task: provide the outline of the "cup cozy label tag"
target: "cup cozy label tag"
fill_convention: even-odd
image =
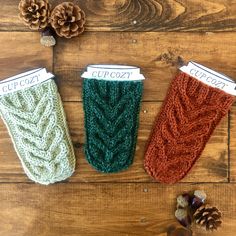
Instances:
[[[236,96],[236,83],[230,78],[224,75],[214,71],[204,66],[194,62],[190,61],[187,66],[181,66],[180,70],[191,76],[204,83],[210,86],[220,89],[229,94]]]
[[[32,70],[19,74],[15,76],[10,77],[4,80],[0,81],[0,95],[2,95],[10,93],[24,89],[38,84],[50,79],[54,77],[54,75],[50,73],[47,72],[45,68],[38,68],[40,69],[36,69]]]
[[[83,78],[90,79],[106,80],[117,81],[129,81],[144,80],[145,78],[140,72],[140,68],[132,66],[118,65],[91,65],[87,66],[87,71],[84,72],[81,77]]]

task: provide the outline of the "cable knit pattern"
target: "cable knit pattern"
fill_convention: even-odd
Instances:
[[[150,138],[145,156],[145,169],[150,175],[161,182],[168,183],[175,183],[184,177],[188,172],[201,154],[206,144],[215,128],[220,121],[228,112],[234,100],[234,97],[216,88],[211,87],[182,72],[172,81],[166,99],[156,120]]]
[[[126,169],[132,163],[135,150],[137,136],[138,122],[138,118],[142,93],[143,85],[141,81],[110,81],[91,79],[84,79],[83,86],[83,99],[85,115],[85,123],[86,137],[85,152],[88,162],[97,170],[108,173],[111,172],[117,172]]]
[[[0,113],[8,129],[14,144],[15,149],[22,163],[25,172],[30,179],[41,184],[48,184],[63,180],[72,175],[75,165],[75,159],[72,144],[69,135],[64,112],[59,94],[58,94],[56,85],[54,81],[50,79],[47,81],[29,88],[28,88],[1,96],[0,97]]]

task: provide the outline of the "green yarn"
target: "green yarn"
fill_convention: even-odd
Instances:
[[[20,159],[25,172],[30,179],[41,184],[48,184],[63,180],[71,176],[74,171],[75,165],[75,158],[71,141],[69,135],[64,112],[60,96],[57,91],[57,87],[54,81],[50,79],[40,84],[4,95],[0,96],[0,113],[8,129],[16,151]]]
[[[132,163],[134,155],[137,137],[138,121],[140,105],[143,87],[143,83],[140,81],[112,81],[92,79],[83,79],[83,104],[85,115],[85,129],[86,133],[85,154],[88,161],[94,168],[100,171],[108,173],[121,171],[129,167]]]

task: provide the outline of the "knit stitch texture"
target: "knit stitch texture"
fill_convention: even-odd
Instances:
[[[94,168],[102,172],[110,173],[111,172],[117,172],[128,168],[132,163],[135,150],[137,135],[139,111],[143,87],[143,83],[140,81],[110,81],[91,79],[84,79],[83,84],[83,101],[85,116],[86,144],[85,145],[85,154],[88,161]]]
[[[60,96],[57,91],[57,87],[54,81],[50,79],[47,81],[28,88],[4,95],[0,97],[0,113],[8,129],[16,151],[20,159],[25,172],[30,179],[41,184],[48,184],[63,180],[71,176],[74,170],[75,164],[75,160],[73,148],[69,135],[64,112]]]
[[[215,128],[223,117],[227,114],[234,100],[234,96],[228,94],[221,90],[209,86],[186,74],[181,72],[172,82],[167,95],[160,112],[156,119],[153,129],[151,133],[145,156],[145,161],[144,165],[146,170],[152,177],[161,182],[168,183],[175,183],[184,177],[188,172],[201,154],[206,144]]]

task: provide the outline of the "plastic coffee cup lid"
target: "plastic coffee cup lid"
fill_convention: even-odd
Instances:
[[[83,78],[90,79],[106,80],[119,81],[130,81],[143,80],[146,78],[140,73],[140,69],[139,67],[124,65],[105,65],[100,64],[96,65],[89,65],[87,66],[87,70],[83,73],[81,77]]]

